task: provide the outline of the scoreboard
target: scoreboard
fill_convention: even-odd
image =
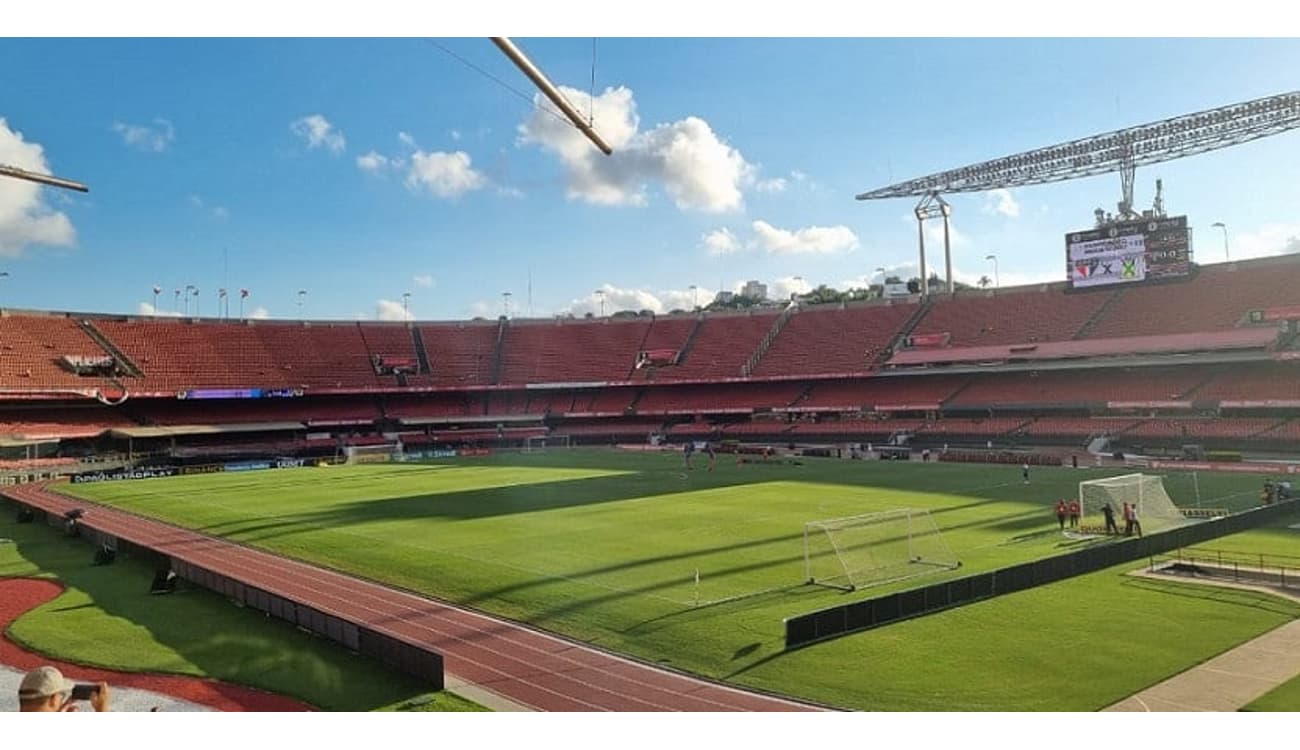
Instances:
[[[1116,224],[1102,228],[1070,233],[1065,238],[1067,257],[1067,276],[1073,288],[1085,288],[1184,277],[1190,274],[1189,231],[1185,216],[1144,219]]]

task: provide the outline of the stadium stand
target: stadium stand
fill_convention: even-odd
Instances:
[[[740,377],[741,368],[776,320],[778,313],[769,311],[748,313],[715,315],[704,318],[688,344],[683,345],[682,360],[675,366],[655,369],[653,381],[705,380]]]
[[[749,412],[758,409],[784,407],[797,398],[806,387],[800,383],[777,382],[773,383],[743,383],[731,385],[681,385],[648,387],[635,406],[637,414]]]
[[[910,377],[882,377],[857,380],[834,380],[814,383],[806,395],[792,405],[800,410],[872,409],[885,410],[933,410],[964,386],[968,379],[962,376],[927,375]]]
[[[1295,303],[1300,285],[1300,255],[1293,254],[1245,262],[1219,264],[1201,267],[1194,278],[1186,282],[1144,286],[1118,290],[1118,296],[1087,334],[1087,338],[1099,338],[1198,332],[1231,329],[1246,324],[1250,312]]]
[[[0,386],[22,388],[83,388],[92,387],[104,378],[88,378],[74,374],[59,363],[63,356],[85,357],[105,357],[108,353],[100,346],[71,318],[53,315],[7,314],[0,316]]]
[[[431,368],[427,374],[408,378],[410,384],[420,386],[453,386],[486,385],[492,383],[495,366],[498,322],[470,322],[455,324],[423,324],[418,326]]]
[[[1108,297],[1108,293],[1064,294],[1064,284],[1054,284],[1047,287],[1025,288],[997,291],[961,291],[950,297],[937,298],[913,331],[913,335],[950,334],[950,346],[959,347],[1070,340],[1097,313]]]
[[[977,376],[946,404],[952,406],[1002,406],[1025,405],[1176,401],[1186,398],[1188,393],[1209,376],[1202,370],[1191,368],[1109,368],[1103,371],[1089,370],[1049,371]]]
[[[776,376],[864,373],[887,347],[904,322],[916,311],[916,304],[859,304],[840,309],[808,308],[792,315],[752,373],[755,377]]]
[[[616,381],[626,380],[640,346],[651,326],[650,321],[645,319],[622,320],[606,318],[595,322],[564,320],[537,322],[512,322],[506,329],[502,361],[501,382],[511,384]]]

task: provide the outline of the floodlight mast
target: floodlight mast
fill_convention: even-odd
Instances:
[[[1133,207],[1135,168],[1219,149],[1277,134],[1300,127],[1300,91],[1293,91],[1140,125],[928,175],[859,194],[857,201],[901,197],[922,197],[914,211],[920,226],[926,218],[944,217],[948,293],[953,291],[948,235],[951,207],[941,198],[940,193],[974,192],[1056,182],[1119,171],[1121,179],[1121,196],[1116,217],[1109,217],[1099,208],[1096,213],[1098,225],[1141,217]],[[921,295],[929,295],[923,227],[919,230]],[[1155,213],[1164,214],[1161,187],[1158,182]]]
[[[16,167],[0,164],[0,176],[9,177],[85,193],[89,191],[88,187],[82,183],[50,175],[33,172]]]

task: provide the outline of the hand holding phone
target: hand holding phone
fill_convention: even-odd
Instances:
[[[71,700],[91,700],[94,695],[98,692],[100,686],[93,684],[75,684],[71,692]]]

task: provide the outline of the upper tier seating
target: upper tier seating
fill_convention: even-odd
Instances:
[[[321,399],[265,399],[175,400],[171,401],[153,400],[129,402],[123,407],[143,423],[156,425],[245,424],[296,422],[311,424],[368,423],[379,418],[379,409],[373,397]]]
[[[60,366],[59,359],[66,355],[93,357],[104,357],[107,353],[72,318],[58,316],[24,315],[5,315],[0,318],[0,386],[19,388],[57,388],[61,387],[92,388],[104,382],[103,378],[78,376]]]
[[[847,381],[827,381],[815,383],[805,397],[794,404],[796,408],[805,409],[883,408],[909,406],[922,409],[934,409],[965,383],[968,378],[964,376],[933,375],[906,377],[881,377]]]
[[[736,378],[740,376],[741,368],[754,352],[759,342],[772,327],[778,313],[770,311],[748,314],[730,314],[710,315],[703,320],[682,362],[675,366],[659,368],[654,372],[652,382],[703,379]]]
[[[1099,338],[1196,332],[1231,329],[1244,323],[1250,311],[1291,304],[1300,298],[1300,256],[1295,254],[1241,263],[1218,264],[1202,267],[1191,281],[1125,288],[1088,333],[1087,338]]]
[[[790,375],[864,372],[887,347],[902,325],[918,308],[913,304],[881,305],[854,305],[843,309],[810,307],[792,315],[760,361],[753,376],[783,376]]]
[[[596,322],[569,320],[511,323],[506,330],[500,382],[510,384],[615,381],[627,380],[641,343],[650,328],[650,321],[645,319],[623,320],[606,318]]]
[[[108,429],[129,427],[137,425],[127,414],[114,407],[62,407],[58,408],[10,408],[0,409],[0,436],[25,439],[93,437]]]
[[[938,297],[912,334],[951,334],[950,345],[954,347],[978,346],[1066,340],[1072,339],[1107,299],[1108,293],[1064,294],[1061,287],[1054,285],[1049,291],[983,292],[960,292],[952,297]]]
[[[469,322],[456,324],[419,325],[430,368],[429,374],[408,377],[408,382],[412,385],[458,386],[485,385],[492,383],[498,327],[496,322]]]
[[[1300,401],[1300,366],[1296,363],[1279,363],[1275,364],[1258,364],[1249,368],[1235,367],[1228,371],[1217,374],[1196,393],[1196,397],[1201,399],[1227,401],[1254,401],[1277,400]]]

